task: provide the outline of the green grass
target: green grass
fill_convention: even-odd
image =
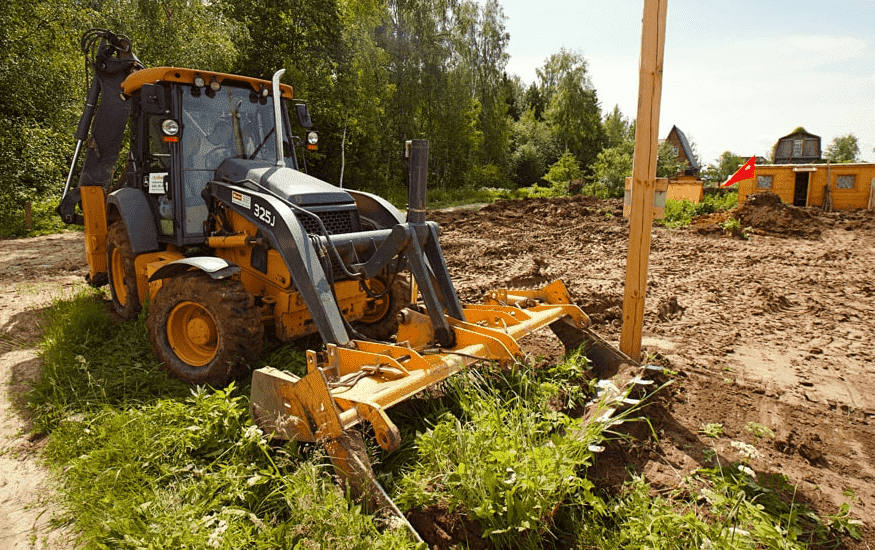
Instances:
[[[500,199],[548,198],[568,195],[568,184],[553,184],[548,186],[545,182],[545,186],[534,186],[517,188],[505,187],[485,187],[463,186],[455,188],[443,187],[429,187],[427,194],[427,208],[433,210],[475,204],[488,204]],[[374,191],[398,208],[404,210],[407,206],[408,200],[407,189],[403,187],[394,187]]]
[[[593,453],[588,446],[601,440],[602,425],[581,426],[581,422],[553,409],[552,403],[559,393],[559,384],[549,378],[554,371],[539,377],[521,369],[512,373],[489,373],[485,377],[475,370],[454,378],[447,384],[446,393],[449,399],[458,403],[461,415],[446,411],[436,419],[436,424],[416,436],[416,459],[397,484],[397,502],[404,508],[423,508],[438,504],[452,512],[461,510],[484,526],[484,535],[500,546],[525,545],[537,548],[543,536],[548,536],[555,512],[567,499],[591,496],[593,485],[579,473],[593,462]],[[579,363],[584,359],[577,355],[573,360]]]
[[[31,228],[27,228],[25,209],[23,204],[17,209],[8,209],[7,214],[0,219],[0,238],[29,237],[51,234],[67,231],[82,231],[81,227],[68,225],[64,223],[55,211],[61,198],[50,196],[31,202]]]
[[[728,211],[737,206],[737,192],[723,195],[706,195],[700,203],[694,203],[686,199],[680,200],[667,200],[665,207],[665,214],[662,220],[662,224],[667,227],[676,228],[689,226],[693,218],[707,214],[722,211]]]
[[[222,390],[188,386],[165,376],[150,356],[143,319],[117,325],[108,318],[102,293],[87,290],[50,308],[41,353],[45,372],[28,398],[37,429],[50,434],[44,456],[58,473],[65,512],[55,520],[69,522],[85,549],[344,548],[417,548],[408,533],[367,512],[341,491],[321,447],[271,444],[249,420],[247,380]],[[402,449],[384,456],[371,441],[377,475],[404,511],[436,505],[480,524],[493,546],[511,548],[753,548],[798,549],[834,543],[845,536],[859,537],[859,526],[849,518],[850,502],[823,519],[799,502],[785,478],[754,473],[742,461],[695,471],[671,492],[653,490],[642,477],[634,477],[616,494],[603,493],[586,478],[588,469],[598,457],[589,448],[608,435],[599,424],[582,425],[570,413],[592,396],[584,357],[574,353],[556,367],[534,371],[522,367],[506,373],[488,367],[462,372],[435,389],[389,411],[402,432]],[[302,370],[302,355],[288,347],[270,345],[257,364]],[[766,433],[754,424],[751,433]]]
[[[406,532],[382,528],[376,517],[366,514],[340,490],[320,453],[301,455],[293,442],[281,447],[271,446],[249,419],[247,391],[233,386],[221,391],[192,387],[167,377],[151,357],[143,320],[115,325],[109,319],[99,292],[88,290],[69,301],[58,302],[51,310],[41,351],[45,373],[28,397],[38,430],[52,433],[44,455],[63,478],[62,490],[67,511],[61,521],[71,522],[85,549],[121,548],[296,548],[412,548]],[[301,359],[286,348],[272,351],[263,358],[281,367]]]

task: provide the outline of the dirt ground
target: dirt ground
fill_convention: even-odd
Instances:
[[[34,438],[26,414],[22,413],[24,394],[40,372],[40,362],[34,347],[42,333],[42,313],[54,300],[71,296],[78,287],[84,286],[84,276],[87,272],[82,233],[66,233],[42,237],[12,240],[0,240],[0,549],[9,550],[69,548],[69,532],[62,528],[53,528],[51,521],[56,508],[52,495],[55,482],[40,462],[39,453],[44,441]]]
[[[671,488],[695,467],[713,465],[704,458],[710,448],[726,461],[740,458],[730,442],[754,443],[761,456],[750,463],[759,473],[782,473],[797,490],[797,500],[806,502],[822,516],[832,514],[855,492],[852,515],[864,522],[864,541],[850,543],[844,548],[863,549],[875,545],[875,364],[875,214],[862,211],[829,213],[786,206],[762,195],[734,213],[742,228],[731,235],[717,226],[727,215],[710,216],[681,231],[654,227],[647,290],[643,347],[650,360],[676,371],[675,382],[646,409],[659,440],[613,447],[601,455],[592,475],[601,484],[614,487],[622,481],[628,465],[643,473],[655,488]],[[621,202],[577,197],[559,199],[498,202],[478,210],[465,209],[428,213],[442,228],[441,241],[462,302],[480,302],[487,290],[503,286],[530,286],[562,278],[603,337],[616,343],[619,339],[628,233]],[[11,406],[40,366],[31,348],[39,333],[39,312],[57,297],[69,295],[81,283],[85,265],[80,235],[70,234],[0,242],[0,381],[4,382],[0,410],[0,547],[13,549],[61,546],[67,534],[49,529],[52,483],[38,463],[39,441],[29,441],[26,419]],[[558,341],[537,341],[537,354],[551,357],[560,351]],[[767,427],[775,434],[759,440],[746,428],[751,422]],[[722,424],[722,436],[712,440],[700,432],[705,424]]]

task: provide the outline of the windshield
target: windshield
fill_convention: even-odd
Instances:
[[[186,209],[185,234],[201,234],[208,212],[201,193],[222,161],[229,158],[263,159],[273,164],[276,160],[276,142],[274,131],[273,97],[259,97],[250,89],[223,86],[218,92],[208,95],[205,90],[191,88],[183,90],[182,115],[182,134],[181,145],[183,160],[182,170]],[[286,157],[286,166],[296,167],[294,158]],[[285,153],[292,155],[292,150],[290,146]],[[285,134],[284,141],[290,142]]]
[[[250,90],[225,86],[211,97],[202,92],[194,96],[190,90],[184,92],[182,121],[183,133],[184,169],[194,169],[215,170],[225,158],[255,158],[271,161],[276,160],[276,145],[273,133],[273,97],[259,97]]]

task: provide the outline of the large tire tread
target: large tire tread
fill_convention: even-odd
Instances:
[[[250,364],[258,357],[262,347],[264,332],[260,311],[255,305],[253,296],[247,292],[240,281],[229,279],[215,280],[205,273],[198,271],[192,271],[179,276],[166,279],[150,305],[147,323],[150,342],[154,353],[171,376],[195,384],[208,384],[215,387],[223,387],[233,380],[248,373]],[[168,335],[168,321],[174,308],[185,302],[193,302],[205,309],[216,322],[217,348],[215,355],[207,364],[200,366],[190,365],[180,358],[171,345]]]
[[[106,239],[107,275],[113,308],[116,313],[125,320],[135,319],[141,310],[141,305],[138,293],[135,266],[136,257],[132,250],[131,243],[123,222],[117,221],[109,226]],[[115,270],[114,254],[118,254],[122,265],[120,273]],[[118,293],[117,283],[123,290],[122,294]]]

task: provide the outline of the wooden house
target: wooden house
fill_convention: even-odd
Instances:
[[[668,179],[667,200],[687,200],[694,203],[698,203],[702,201],[704,192],[704,182],[696,176],[688,175],[679,175]]]
[[[700,171],[700,166],[692,150],[692,148],[686,136],[677,126],[673,126],[668,136],[665,141],[671,145],[676,155],[676,159],[680,162],[686,163],[687,165],[682,174],[686,176],[697,176]]]
[[[740,205],[750,194],[760,191],[773,191],[786,203],[801,207],[810,206],[824,207],[827,202],[826,209],[837,210],[875,207],[875,163],[810,163],[806,164],[787,164],[757,165],[755,169],[755,177],[738,183],[738,200]]]
[[[804,129],[800,128],[792,133],[779,139],[775,146],[773,154],[774,164],[807,164],[814,163],[821,160],[821,137],[807,132]]]

